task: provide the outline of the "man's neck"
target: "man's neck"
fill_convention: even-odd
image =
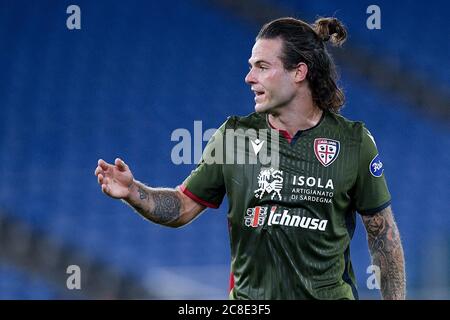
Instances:
[[[311,128],[315,126],[319,123],[323,113],[323,110],[311,104],[307,106],[304,105],[303,108],[291,108],[287,107],[278,112],[274,113],[269,113],[269,121],[271,125],[278,129],[287,131],[292,138],[299,130],[306,130]]]

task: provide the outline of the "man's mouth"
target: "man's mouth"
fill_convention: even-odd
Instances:
[[[260,91],[254,90],[253,89],[255,96],[260,96],[264,94],[264,91]]]
[[[264,96],[265,92],[263,91],[257,90],[253,90],[253,91],[255,95],[255,103],[258,99],[259,100]]]

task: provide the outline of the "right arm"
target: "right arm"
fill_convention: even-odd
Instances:
[[[123,200],[136,210],[140,215],[153,222],[164,225],[174,227],[180,227],[190,222],[202,212],[206,207],[196,202],[187,196],[178,189],[160,188],[150,188],[139,182],[134,180],[130,190],[130,196]]]
[[[155,223],[172,227],[180,227],[190,222],[198,216],[206,207],[196,202],[187,196],[178,189],[160,188],[151,188],[135,180],[128,166],[121,159],[116,159],[114,165],[109,164],[102,160],[98,160],[98,166],[95,171],[98,181],[104,193],[113,198],[120,199],[128,204],[138,212],[143,217]]]

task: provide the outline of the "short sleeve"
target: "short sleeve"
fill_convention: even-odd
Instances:
[[[222,167],[223,161],[221,161],[224,149],[223,147],[224,131],[226,123],[224,123],[214,134],[208,142],[203,152],[202,157],[198,165],[185,180],[180,187],[182,192],[193,200],[201,204],[211,208],[218,208],[220,205],[225,195],[225,186]]]
[[[355,193],[355,200],[356,210],[362,215],[369,215],[377,213],[390,205],[391,197],[387,185],[384,173],[384,166],[379,155],[374,138],[368,130],[363,125],[362,129],[359,156],[358,173],[356,182]]]

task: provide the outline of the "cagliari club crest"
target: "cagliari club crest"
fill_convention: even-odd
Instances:
[[[314,141],[314,152],[317,158],[322,165],[326,167],[333,163],[337,158],[339,153],[340,147],[340,142],[335,140],[324,138],[316,138]]]

